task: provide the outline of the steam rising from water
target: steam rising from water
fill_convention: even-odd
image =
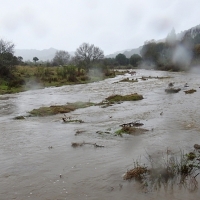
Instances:
[[[191,51],[187,49],[187,48],[182,45],[180,45],[176,47],[174,52],[173,55],[172,60],[174,64],[177,64],[181,66],[189,66],[190,62],[191,64],[192,55]]]
[[[39,80],[33,79],[35,80],[31,80],[25,83],[24,88],[28,88],[29,90],[33,90],[43,88],[44,87],[40,82]]]
[[[103,73],[101,69],[96,67],[97,68],[93,67],[93,69],[90,69],[88,75],[90,78],[95,76],[96,77],[103,78]]]

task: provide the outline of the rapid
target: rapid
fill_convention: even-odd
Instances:
[[[25,200],[29,199],[46,200],[80,200],[87,199],[91,200],[112,199],[118,200],[125,199],[145,200],[172,199],[193,200],[200,199],[200,191],[188,192],[188,190],[174,188],[171,192],[161,191],[152,191],[144,192],[136,182],[123,180],[123,175],[127,170],[132,168],[134,160],[139,158],[145,162],[146,153],[162,157],[162,153],[168,150],[176,152],[181,149],[192,152],[194,144],[200,144],[200,73],[190,72],[169,72],[139,69],[134,76],[127,74],[97,82],[85,84],[39,89],[32,90],[15,94],[8,94],[0,96],[0,199],[4,200],[8,199]],[[27,112],[42,106],[61,105],[78,101],[99,103],[107,97],[114,94],[126,95],[136,93],[143,95],[144,99],[140,101],[125,102],[104,108],[100,106],[93,106],[73,111],[65,115],[77,119],[82,120],[86,123],[62,123],[63,114],[45,117],[27,117],[23,120],[13,120],[14,116],[27,115]],[[121,137],[110,134],[98,134],[99,131],[105,132],[120,129],[120,124],[131,122],[139,119],[149,131],[142,135],[136,136],[126,135]],[[76,148],[71,147],[71,142],[83,142],[83,141],[103,145],[105,148],[95,148],[89,144]],[[170,82],[174,82],[175,86],[181,88],[180,93],[168,94],[164,91]],[[184,83],[189,84],[189,89],[197,89],[194,94],[184,94]],[[139,81],[134,83],[117,81],[127,78],[138,78]],[[160,77],[171,77],[162,79],[150,78],[146,81],[139,79],[143,76]],[[196,180],[200,181],[199,175]],[[82,133],[77,135],[77,131]]]

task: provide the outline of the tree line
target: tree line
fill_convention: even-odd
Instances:
[[[153,40],[145,42],[139,54],[134,54],[128,59],[125,54],[120,53],[113,58],[105,58],[103,50],[93,44],[85,43],[81,44],[76,50],[74,56],[70,55],[68,51],[60,50],[55,53],[54,57],[51,61],[43,62],[38,62],[40,58],[33,57],[33,64],[48,67],[49,66],[64,66],[68,65],[73,66],[79,69],[83,69],[87,72],[92,68],[99,68],[105,71],[109,69],[120,68],[135,68],[137,67],[150,69],[151,68],[162,70],[169,70],[176,71],[186,69],[192,65],[198,65],[200,62],[200,31],[198,28],[195,32],[190,30],[185,33],[181,38],[177,38],[174,28],[167,36],[165,41],[157,42]],[[0,78],[11,79],[13,78],[13,73],[16,65],[31,65],[32,63],[28,63],[24,62],[22,56],[16,57],[14,54],[14,49],[15,45],[11,42],[0,39]]]

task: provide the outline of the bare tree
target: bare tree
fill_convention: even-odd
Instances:
[[[5,41],[1,39],[0,42],[0,54],[6,53],[10,53],[13,54],[14,53],[14,49],[15,45],[11,42],[7,41]]]
[[[80,61],[84,61],[88,64],[89,64],[94,61],[96,61],[100,59],[103,59],[104,58],[104,54],[102,50],[98,47],[95,47],[93,44],[91,45],[87,43],[83,43],[83,44],[79,46],[79,49],[78,47],[75,53],[76,58]]]
[[[93,56],[92,57],[93,61],[97,60],[102,59],[104,58],[104,54],[102,50],[98,47],[94,47],[93,50]]]
[[[53,64],[56,65],[64,65],[69,63],[70,59],[70,54],[66,51],[61,50],[56,52],[54,57],[53,60]]]

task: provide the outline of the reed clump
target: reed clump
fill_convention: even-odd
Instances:
[[[185,154],[181,151],[175,155],[163,154],[163,157],[158,160],[158,158],[154,158],[148,154],[148,164],[146,165],[142,164],[138,161],[134,162],[133,168],[127,171],[123,177],[126,180],[135,180],[139,182],[145,190],[150,190],[154,189],[157,190],[162,188],[167,189],[171,188],[172,190],[174,186],[184,187],[191,191],[195,191],[198,187],[198,183],[196,179],[200,172],[200,154],[197,150]]]

